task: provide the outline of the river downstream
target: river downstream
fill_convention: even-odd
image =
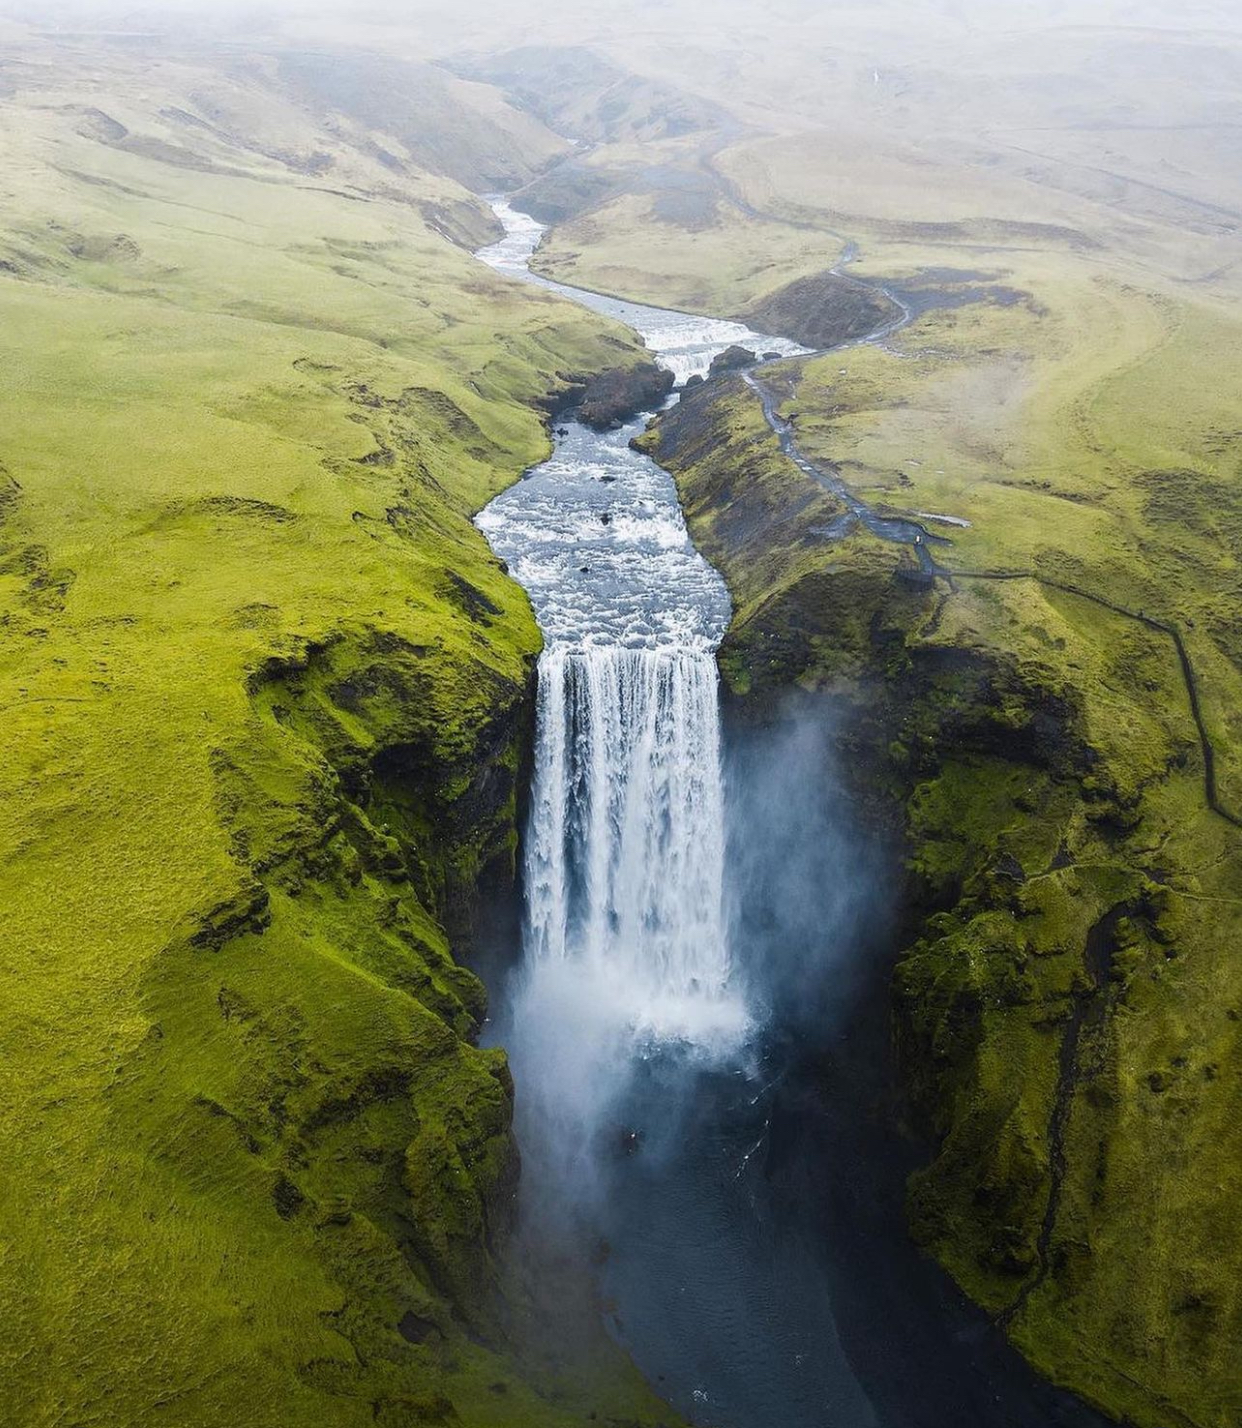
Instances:
[[[530,597],[542,630],[534,777],[523,854],[525,918],[521,964],[497,997],[495,1038],[509,1049],[517,1088],[517,1132],[523,1156],[521,1215],[530,1235],[592,1247],[607,1324],[659,1393],[692,1422],[722,1428],[1087,1428],[1096,1418],[1037,1380],[990,1326],[908,1244],[901,1225],[901,1189],[911,1157],[885,1117],[887,1049],[884,853],[834,790],[829,731],[796,713],[763,738],[729,742],[722,728],[715,655],[731,616],[723,580],[692,546],[670,476],[628,445],[645,418],[612,433],[562,422],[552,455],[489,505],[476,523]],[[632,327],[681,385],[731,344],[789,357],[805,350],[727,322],[645,307],[552,283],[528,270],[543,228],[499,201],[506,238],[477,255],[496,270],[561,294]],[[921,527],[908,524],[886,537],[918,545]]]

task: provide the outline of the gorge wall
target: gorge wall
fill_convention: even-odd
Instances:
[[[885,308],[832,279],[849,230],[921,313],[926,290],[951,286],[967,308],[909,330],[898,356],[867,347],[783,369],[777,397],[802,442],[887,506],[949,512],[939,578],[861,532],[828,540],[842,504],[783,457],[750,388],[727,376],[694,392],[648,441],[677,477],[697,544],[729,579],[736,615],[720,657],[736,720],[758,720],[794,686],[827,703],[854,799],[906,849],[893,1006],[909,1105],[928,1151],[908,1197],[915,1234],[1044,1372],[1143,1427],[1233,1428],[1242,1419],[1238,1095],[1242,1050],[1239,720],[1237,333],[1229,144],[1175,146],[1186,106],[1224,130],[1237,89],[1222,28],[1162,46],[1149,35],[955,36],[953,67],[929,63],[897,4],[882,7],[926,115],[912,151],[908,99],[863,56],[872,38],[807,5],[771,33],[637,29],[622,9],[599,21],[609,58],[563,48],[547,13],[530,26],[551,44],[492,62],[457,52],[493,37],[497,12],[443,17],[454,71],[392,57],[394,36],[244,39],[208,15],[194,34],[54,32],[28,7],[0,28],[4,208],[0,232],[0,704],[5,718],[0,861],[0,1116],[10,1172],[0,1178],[0,1418],[28,1424],[325,1425],[665,1423],[668,1411],[595,1339],[570,1372],[497,1262],[516,1175],[506,1059],[476,1045],[485,998],[456,958],[477,951],[492,896],[509,897],[538,636],[527,604],[471,526],[471,516],[549,450],[541,417],[587,389],[603,427],[653,378],[623,329],[483,273],[464,250],[499,234],[476,190],[533,183],[540,212],[567,219],[539,259],[546,273],[699,311],[758,314],[812,343],[857,337]],[[1139,113],[1163,83],[1170,126],[1110,132],[1133,179],[1083,165],[1070,126],[1047,154],[988,146],[1053,101],[1096,133],[1107,112]],[[763,135],[733,121],[730,105],[775,126]]]
[[[1092,708],[1101,691],[1081,673],[1079,642],[1107,618],[1110,638],[1138,645],[1133,619],[1052,589],[1047,599],[1084,626],[1058,619],[1053,638],[1027,604],[1020,625],[983,580],[919,578],[909,556],[862,533],[827,540],[835,500],[783,457],[752,392],[734,376],[709,383],[660,420],[642,444],[676,475],[696,541],[728,579],[736,610],[720,659],[742,720],[763,719],[791,687],[814,692],[833,709],[842,766],[855,798],[906,848],[892,1003],[898,1056],[914,1119],[930,1150],[908,1188],[908,1218],[914,1233],[1042,1371],[1115,1414],[1146,1425],[1230,1423],[1242,1390],[1229,1358],[1240,1324],[1233,1266],[1242,1247],[1217,1214],[1231,1182],[1227,1108],[1238,1074],[1236,989],[1221,999],[1221,967],[1193,868],[1154,830],[1162,821],[1124,753],[1102,745]],[[1176,729],[1163,776],[1176,797],[1205,805],[1204,762]],[[1174,644],[1139,625],[1172,683],[1180,679]],[[816,390],[793,381],[789,410],[815,411]],[[1145,706],[1152,693],[1138,685],[1127,696]]]
[[[0,30],[0,102],[19,153],[5,158],[6,210],[0,229],[0,343],[9,380],[0,399],[0,701],[6,718],[0,898],[5,1145],[0,1416],[6,1423],[324,1425],[581,1423],[592,1411],[652,1422],[662,1410],[634,1374],[602,1348],[589,1376],[519,1362],[492,1251],[505,1232],[517,1171],[505,1055],[477,1047],[486,998],[460,960],[476,947],[492,900],[510,896],[539,637],[528,603],[470,523],[474,513],[549,449],[544,416],[606,371],[641,372],[642,350],[624,328],[492,278],[445,234],[482,242],[493,231],[489,209],[444,171],[518,182],[565,145],[538,125],[475,123],[469,87],[404,65],[379,67],[418,100],[384,107],[351,66],[244,64],[237,52],[79,34],[70,39],[17,26]],[[393,126],[383,150],[347,116],[329,102]]]

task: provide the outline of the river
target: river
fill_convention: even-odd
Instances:
[[[714,657],[731,615],[723,580],[692,546],[670,476],[628,445],[645,418],[612,433],[561,422],[552,455],[489,505],[476,522],[530,597],[546,641],[539,668],[535,767],[523,856],[525,923],[520,965],[496,993],[494,1037],[509,1048],[517,1090],[517,1131],[523,1156],[522,1215],[526,1237],[594,1248],[599,1300],[611,1331],[662,1395],[692,1422],[722,1428],[1086,1428],[1099,1420],[1037,1379],[990,1325],[908,1243],[901,1223],[901,1187],[913,1157],[888,1118],[887,966],[882,849],[854,818],[833,777],[831,729],[795,711],[774,730],[725,743]],[[506,238],[477,255],[497,271],[575,300],[634,329],[682,385],[731,344],[789,357],[805,350],[733,323],[647,307],[549,282],[528,269],[542,226],[499,200]],[[922,528],[905,523],[888,537],[918,544]]]

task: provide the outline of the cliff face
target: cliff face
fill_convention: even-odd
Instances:
[[[494,1343],[492,1246],[505,1225],[518,1169],[509,1126],[513,1091],[504,1054],[473,1045],[486,1007],[481,984],[454,959],[467,950],[482,875],[499,891],[514,875],[516,768],[527,730],[529,654],[505,672],[463,667],[386,629],[359,626],[262,665],[249,679],[253,715],[246,737],[211,750],[217,807],[232,850],[237,892],[166,947],[144,980],[142,1004],[150,1029],[111,1100],[111,1114],[153,1145],[178,1179],[210,1189],[219,1216],[230,1206],[241,1219],[228,1254],[240,1290],[257,1230],[270,1240],[276,1276],[287,1259],[281,1239],[297,1242],[301,1285],[288,1285],[284,1315],[307,1334],[306,1301],[317,1302],[322,1329],[300,1343],[254,1328],[278,1383],[276,1421],[288,1421],[289,1403],[387,1404],[432,1396],[446,1412],[459,1393],[433,1365],[450,1352],[486,1364],[488,1353],[467,1347],[462,1329]],[[245,1383],[259,1372],[247,1355],[231,1369]]]
[[[736,612],[720,661],[734,695],[758,703],[795,684],[837,699],[843,758],[876,816],[889,820],[906,844],[903,945],[892,984],[893,1019],[905,1086],[929,1144],[927,1163],[908,1186],[911,1230],[1047,1375],[1140,1424],[1236,1422],[1242,1389],[1232,1349],[1242,1328],[1236,1284],[1242,1241],[1226,1210],[1238,1192],[1239,1138],[1229,1111],[1242,1069],[1236,1022],[1240,980],[1231,956],[1237,889],[1231,824],[1212,809],[1175,641],[1088,587],[1071,595],[1055,573],[1012,580],[939,579],[930,588],[905,578],[909,556],[864,534],[825,541],[834,500],[782,458],[751,393],[737,379],[709,384],[661,419],[645,443],[678,479],[695,539],[730,581]],[[816,391],[803,382],[790,407],[815,412]],[[1177,817],[1193,821],[1190,838],[1176,833]]]

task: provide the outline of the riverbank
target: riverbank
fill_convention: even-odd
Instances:
[[[486,1003],[480,982],[455,961],[477,936],[480,899],[513,883],[518,779],[539,636],[527,604],[471,525],[472,513],[549,450],[540,410],[577,374],[642,362],[626,331],[493,279],[437,230],[487,234],[486,208],[453,182],[414,169],[395,176],[303,97],[291,104],[272,70],[243,84],[206,50],[173,63],[154,41],[139,56],[103,38],[17,34],[2,24],[6,208],[0,227],[0,429],[0,699],[6,740],[0,779],[0,921],[4,1252],[0,1422],[353,1427],[360,1423],[581,1424],[592,1410],[656,1422],[661,1408],[623,1364],[574,1396],[520,1366],[494,1325],[493,1254],[513,1187],[512,1088],[503,1054],[476,1045]],[[309,183],[306,168],[254,132],[273,122],[299,152],[327,154],[354,193]],[[235,107],[240,134],[191,119],[202,93]]]
[[[1090,591],[1091,546],[1069,555],[1044,546],[1031,576],[998,581],[908,578],[898,553],[863,528],[842,532],[834,492],[815,487],[773,430],[756,395],[735,378],[663,418],[645,445],[676,474],[692,530],[729,581],[736,614],[720,655],[728,684],[745,701],[769,701],[791,684],[832,692],[852,711],[842,724],[846,761],[860,767],[901,833],[912,911],[893,985],[903,1078],[934,1156],[911,1176],[907,1213],[916,1236],[997,1319],[1041,1370],[1134,1422],[1218,1421],[1231,1300],[1203,1242],[1186,1258],[1188,1228],[1212,1222],[1206,1199],[1159,1147],[1171,1134],[1193,1164],[1225,1164],[1204,1138],[1225,1114],[1217,1079],[1229,1055],[1228,1010],[1214,1000],[1221,970],[1210,949],[1235,918],[1233,825],[1219,813],[1215,761],[1202,746],[1203,702],[1188,697],[1184,666],[1152,591],[1132,604]],[[817,457],[855,424],[842,371],[870,373],[892,357],[859,349],[794,368],[780,416]],[[1015,537],[960,489],[953,510],[967,517],[936,562],[946,573],[969,552],[1012,548]],[[1217,1285],[1192,1324],[1171,1307],[1186,1276]],[[1205,1368],[1194,1383],[1158,1349],[1172,1334]],[[1216,1028],[1196,1051],[1178,1027],[1192,1006]],[[1154,1236],[1139,1243],[1127,1228],[1136,1215]],[[1183,1207],[1172,1219],[1161,1195]]]

